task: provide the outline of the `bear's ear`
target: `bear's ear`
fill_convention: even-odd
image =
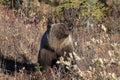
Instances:
[[[51,26],[49,23],[47,26],[47,30],[50,30]]]
[[[48,18],[47,23],[47,29],[50,30],[52,22],[52,19],[50,18]]]
[[[69,23],[68,25],[69,27],[69,31],[72,31],[74,26],[74,24],[73,23]]]

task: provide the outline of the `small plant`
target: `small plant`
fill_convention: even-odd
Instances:
[[[40,69],[42,68],[38,63],[35,68],[37,70],[35,71],[41,72]]]

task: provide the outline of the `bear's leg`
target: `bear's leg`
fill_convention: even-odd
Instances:
[[[38,61],[43,70],[45,70],[49,67],[53,66],[55,63],[52,61],[56,60],[56,56],[55,53],[49,50],[45,49],[41,49],[39,54]]]

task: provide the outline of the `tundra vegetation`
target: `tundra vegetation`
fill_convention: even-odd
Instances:
[[[0,0],[0,80],[119,80],[120,78],[120,1],[118,0]],[[80,58],[78,59],[80,60],[76,60],[77,65],[71,65],[70,63],[73,56],[68,57],[69,59],[70,60],[66,61],[61,57],[57,62],[58,64],[63,65],[67,65],[69,72],[64,72],[63,69],[56,69],[56,67],[50,68],[48,68],[45,72],[41,72],[40,70],[41,66],[37,65],[37,61],[39,50],[39,45],[42,35],[46,29],[48,22],[51,23],[64,23],[68,25],[66,26],[73,26],[73,33],[72,31],[74,50],[75,50],[74,55],[76,55],[76,59]],[[73,66],[77,68],[73,69]]]

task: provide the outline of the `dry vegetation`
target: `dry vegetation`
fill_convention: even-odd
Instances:
[[[35,8],[34,9],[30,7],[31,11],[27,10],[29,8],[23,9],[26,7],[28,7],[25,3],[24,6],[18,10],[12,9],[5,9],[3,5],[0,5],[0,80],[119,80],[120,78],[120,35],[119,31],[113,32],[109,32],[109,26],[111,26],[110,22],[108,22],[108,25],[106,20],[106,25],[102,23],[92,24],[86,27],[75,27],[73,33],[75,52],[79,55],[80,59],[81,60],[77,60],[78,68],[74,70],[71,70],[67,73],[63,72],[62,69],[57,70],[56,68],[49,68],[46,72],[42,72],[37,68],[41,67],[37,65],[37,57],[39,49],[40,40],[42,35],[46,28],[47,20],[45,16],[53,10],[54,10],[54,8],[47,4],[37,2],[37,6],[35,2],[33,6]],[[70,70],[72,65],[69,66]],[[36,9],[35,11],[33,10]],[[112,25],[115,26],[117,25]]]

